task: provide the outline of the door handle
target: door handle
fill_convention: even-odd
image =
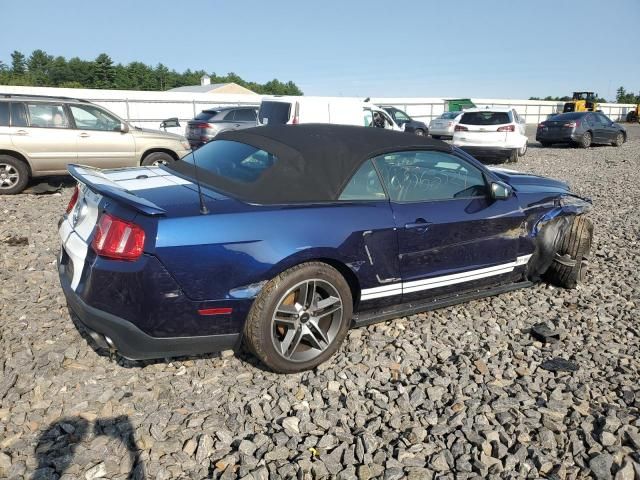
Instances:
[[[405,224],[405,229],[418,229],[426,231],[432,223],[427,221],[423,218],[418,218],[414,222]]]
[[[79,136],[83,138],[86,138],[90,136],[88,133],[82,132],[84,133],[80,133]]]
[[[17,133],[15,134],[22,136],[28,135],[28,132],[24,130],[19,130],[15,132]]]

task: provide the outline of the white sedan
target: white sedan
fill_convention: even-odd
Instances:
[[[429,127],[429,132],[432,137],[436,139],[445,138],[452,138],[454,133],[454,129],[464,112],[462,111],[455,111],[453,112],[446,112],[430,122]]]
[[[527,150],[527,138],[525,130],[526,126],[524,118],[518,115],[514,108],[501,107],[503,108],[479,108],[469,109],[464,112],[454,129],[453,144],[478,158],[498,158],[505,159],[510,162],[516,162],[518,157],[524,155]]]

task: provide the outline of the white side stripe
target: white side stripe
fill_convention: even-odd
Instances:
[[[367,300],[406,293],[411,293],[419,291],[437,288],[504,274],[512,272],[516,267],[525,265],[533,255],[525,255],[517,257],[516,261],[495,266],[454,274],[441,276],[433,278],[409,282],[399,283],[366,289],[361,290],[361,300]]]

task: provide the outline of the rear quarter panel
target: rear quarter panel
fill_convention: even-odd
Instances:
[[[398,278],[396,234],[388,202],[357,203],[338,203],[327,205],[288,207],[261,207],[253,206],[239,207],[237,211],[183,218],[163,219],[159,221],[155,253],[190,298],[201,300],[240,298],[257,294],[263,282],[269,280],[288,268],[306,261],[322,259],[332,260],[347,266],[357,279],[360,288],[379,286],[376,274],[381,278]],[[364,246],[365,242],[377,251],[368,252],[376,258],[375,265],[370,262]]]

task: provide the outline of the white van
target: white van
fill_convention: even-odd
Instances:
[[[376,105],[361,100],[331,97],[281,96],[263,98],[258,113],[258,125],[314,123],[325,123],[376,127],[399,131],[403,131],[387,113]]]

